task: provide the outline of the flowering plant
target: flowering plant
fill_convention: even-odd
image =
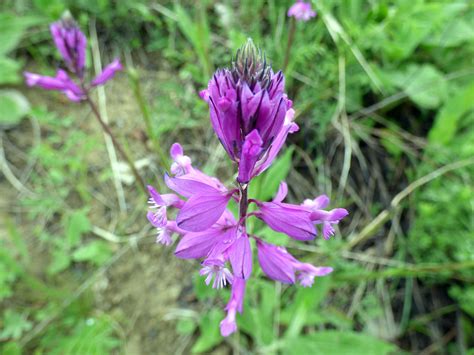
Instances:
[[[86,102],[90,107],[94,115],[104,131],[111,139],[113,144],[128,165],[143,192],[146,194],[146,188],[143,179],[136,169],[135,164],[118,141],[107,123],[102,116],[92,99],[90,93],[91,89],[104,84],[114,77],[117,72],[123,69],[122,65],[118,59],[116,59],[106,66],[102,72],[89,82],[85,81],[85,63],[87,43],[87,39],[78,26],[69,12],[66,12],[60,20],[50,25],[50,30],[54,43],[64,62],[65,69],[58,69],[55,77],[46,76],[29,72],[24,72],[26,84],[31,87],[36,86],[46,90],[50,90],[62,92],[70,101],[77,102]]]
[[[37,86],[43,89],[48,90],[60,91],[66,95],[69,100],[76,102],[86,100],[90,89],[104,84],[114,76],[116,72],[123,69],[120,61],[116,59],[104,68],[102,72],[88,83],[85,80],[85,66],[87,39],[68,12],[60,20],[50,25],[50,30],[54,43],[64,62],[66,70],[62,69],[58,69],[55,77],[46,76],[25,71],[24,75],[28,86]],[[71,78],[72,75],[76,81]]]
[[[259,264],[266,275],[274,280],[291,284],[297,281],[304,287],[312,286],[315,277],[326,275],[333,271],[331,267],[318,267],[298,261],[285,248],[271,244],[252,234],[247,228],[247,219],[254,217],[260,219],[275,231],[283,233],[296,240],[309,241],[317,237],[319,224],[323,237],[327,239],[334,234],[334,226],[349,213],[343,208],[325,210],[329,203],[329,197],[322,195],[298,205],[283,202],[288,192],[288,185],[282,181],[273,201],[261,201],[248,198],[248,187],[252,180],[270,166],[281,149],[288,135],[298,130],[291,101],[284,92],[284,76],[282,72],[274,73],[260,50],[249,40],[237,53],[231,68],[218,70],[210,80],[207,88],[199,94],[209,105],[211,123],[216,134],[228,155],[237,167],[236,187],[229,189],[216,178],[207,175],[193,166],[191,161],[178,143],[173,144],[170,151],[173,162],[170,169],[171,175],[165,175],[165,184],[177,194],[160,194],[152,187],[148,186],[150,210],[147,215],[149,221],[157,230],[157,242],[166,245],[172,244],[172,233],[182,237],[176,248],[175,256],[185,259],[203,259],[200,274],[206,277],[205,283],[217,289],[232,284],[231,296],[226,307],[227,315],[220,325],[221,334],[226,337],[237,330],[236,313],[243,311],[243,301],[246,284],[252,272],[252,252],[251,239],[255,240]],[[237,219],[227,207],[231,199],[240,205]],[[178,209],[175,221],[168,218],[168,208]],[[249,212],[249,204],[255,204],[254,212]]]

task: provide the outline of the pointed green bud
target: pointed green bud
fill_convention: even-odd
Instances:
[[[271,67],[267,64],[265,54],[260,49],[256,47],[251,38],[248,38],[247,42],[237,51],[234,61],[232,63],[232,70],[231,70],[233,77],[236,82],[239,80],[244,81],[252,88],[259,81],[262,88],[266,88],[270,81],[271,77]]]

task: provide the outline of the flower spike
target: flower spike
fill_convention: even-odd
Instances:
[[[169,151],[173,162],[170,168],[171,175],[165,174],[165,184],[184,199],[173,194],[159,194],[150,187],[150,209],[147,216],[151,224],[158,229],[158,242],[165,245],[172,244],[171,233],[182,237],[175,250],[176,257],[184,259],[201,259],[201,274],[206,284],[215,288],[231,287],[231,295],[225,308],[227,314],[220,324],[221,336],[228,336],[238,330],[236,315],[242,312],[246,285],[252,274],[255,245],[260,267],[269,278],[287,284],[299,283],[302,287],[311,287],[316,277],[322,277],[334,271],[331,267],[313,265],[299,261],[284,248],[266,242],[247,231],[247,219],[257,217],[273,230],[283,233],[296,240],[307,241],[315,239],[320,223],[324,239],[328,239],[334,232],[334,225],[347,215],[347,210],[340,208],[325,210],[329,204],[329,199],[325,194],[297,205],[284,202],[290,187],[283,181],[272,201],[260,201],[248,198],[248,188],[254,178],[270,167],[290,134],[298,131],[293,104],[284,91],[284,76],[282,72],[274,73],[261,50],[249,40],[237,53],[230,68],[220,69],[212,76],[207,89],[198,94],[209,106],[211,125],[230,159],[236,164],[236,188],[228,188],[216,178],[208,175],[193,167],[191,158],[185,154],[181,145],[175,142]],[[234,216],[227,206],[233,199],[238,203],[239,216]],[[176,220],[169,220],[167,213],[170,208],[177,210]],[[249,212],[249,203],[255,203],[256,209]]]

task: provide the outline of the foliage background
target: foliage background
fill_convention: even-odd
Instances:
[[[98,104],[148,180],[158,186],[167,158],[157,153],[179,140],[199,167],[230,182],[232,171],[210,128],[206,106],[197,97],[215,68],[229,64],[233,52],[249,37],[265,50],[276,70],[283,66],[289,25],[286,13],[291,1],[117,1],[3,0],[0,6],[0,273],[0,352],[6,354],[35,353],[207,353],[376,354],[400,352],[461,354],[474,353],[474,167],[474,8],[471,1],[383,0],[313,1],[318,17],[298,25],[286,74],[288,95],[294,100],[300,132],[291,137],[288,148],[271,170],[255,182],[252,194],[265,199],[271,198],[281,178],[288,180],[293,203],[324,192],[331,196],[333,205],[347,208],[351,213],[333,240],[296,244],[256,223],[254,232],[287,247],[297,256],[312,263],[333,265],[336,270],[331,277],[319,279],[311,290],[274,284],[256,270],[247,294],[244,314],[238,319],[241,333],[223,340],[217,328],[229,292],[208,290],[196,273],[197,264],[175,260],[172,250],[153,244],[153,235],[144,218],[145,201],[123,164],[115,162],[114,155],[87,108],[69,103],[57,95],[24,88],[20,74],[23,69],[51,74],[60,63],[49,36],[48,25],[69,8],[90,39],[88,65],[93,69],[119,55],[128,68],[103,91],[98,91]],[[148,114],[152,120],[151,131],[142,118]]]

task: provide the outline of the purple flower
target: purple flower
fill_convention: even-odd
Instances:
[[[51,24],[50,29],[53,40],[63,60],[68,72],[62,69],[58,70],[55,77],[45,76],[28,72],[24,72],[25,81],[28,86],[37,86],[46,90],[53,90],[61,92],[71,101],[78,102],[86,99],[88,92],[91,88],[104,84],[114,76],[116,72],[124,69],[118,59],[107,65],[101,73],[89,83],[85,82],[84,78],[87,41],[85,36],[81,31],[69,13],[66,13],[60,21]],[[75,82],[71,77],[76,78]]]
[[[287,134],[296,131],[285,128],[285,118],[292,105],[284,91],[284,76],[282,72],[274,73],[261,51],[256,48],[250,39],[238,52],[231,68],[218,70],[209,82],[207,91],[201,91],[200,96],[209,103],[211,123],[221,143],[231,159],[239,164],[239,182],[245,183],[265,169],[255,170],[256,163],[265,158],[270,165],[269,157],[274,158],[280,149]],[[265,154],[273,148],[273,154]],[[274,148],[276,143],[278,149]]]
[[[104,84],[115,76],[116,72],[119,71],[123,70],[123,67],[118,58],[117,57],[114,61],[107,65],[99,75],[92,80],[91,85],[92,86],[99,86]]]
[[[174,143],[170,150],[170,154],[173,160],[170,170],[173,175],[177,176],[181,176],[191,172],[192,170],[191,160],[188,156],[184,155],[183,149],[180,144]]]
[[[288,11],[287,16],[289,17],[293,17],[298,21],[303,21],[305,22],[316,16],[316,12],[312,10],[311,4],[310,2],[298,1],[292,5]]]
[[[317,233],[316,229],[312,220],[311,219],[311,212],[306,208],[302,206],[283,203],[283,199],[286,197],[288,189],[286,182],[281,182],[278,192],[273,201],[269,202],[254,201],[260,210],[254,213],[260,219],[264,221],[269,227],[278,232],[282,232],[295,239],[304,241],[314,239]]]
[[[62,18],[61,20],[50,25],[50,29],[53,40],[58,50],[70,71],[75,73],[78,77],[82,77],[84,69],[86,52],[87,40],[85,36],[81,31],[68,11]]]
[[[83,90],[74,82],[64,70],[58,70],[55,77],[44,76],[28,72],[24,72],[26,83],[29,87],[37,86],[45,90],[50,90],[59,91],[65,94],[70,100],[75,102],[83,100],[85,97]]]
[[[168,194],[160,195],[152,186],[148,186],[150,197],[148,201],[150,209],[147,216],[152,225],[158,227],[166,225],[167,221],[167,207],[170,206],[181,209],[184,203],[177,195],[172,194]]]
[[[296,132],[299,128],[294,122],[295,112],[290,101],[284,92],[284,77],[280,71],[276,75],[266,63],[265,58],[250,40],[238,53],[231,69],[220,70],[212,78],[207,89],[199,94],[209,105],[212,126],[229,156],[237,165],[236,188],[228,188],[216,178],[209,176],[192,166],[192,162],[177,142],[169,150],[173,161],[170,168],[171,175],[165,174],[165,184],[177,194],[159,194],[150,187],[150,209],[147,215],[150,222],[158,231],[157,242],[167,245],[172,243],[172,233],[181,236],[174,254],[181,259],[201,259],[200,275],[204,277],[204,282],[214,288],[232,287],[231,296],[226,306],[227,316],[219,323],[222,336],[228,336],[237,330],[236,314],[243,311],[243,301],[246,283],[250,278],[253,267],[252,238],[256,241],[258,260],[263,271],[268,277],[281,282],[291,284],[298,282],[304,287],[312,286],[315,278],[332,273],[332,267],[318,267],[298,261],[283,248],[265,242],[247,231],[247,219],[257,217],[273,230],[283,233],[296,240],[307,241],[315,238],[318,231],[317,226],[322,224],[322,234],[326,239],[334,234],[334,225],[347,215],[346,209],[323,210],[329,205],[329,198],[323,195],[298,205],[283,202],[288,192],[287,184],[282,182],[273,201],[261,201],[248,198],[248,188],[253,178],[267,169],[283,146],[288,134]],[[234,217],[228,206],[232,199],[238,204],[238,218]],[[176,220],[169,220],[167,213],[170,208],[177,210]],[[251,212],[247,211],[250,203],[254,203],[257,208]]]
[[[347,210],[342,208],[338,208],[328,211],[322,210],[326,208],[330,201],[326,195],[322,195],[317,197],[313,200],[305,200],[302,205],[304,207],[311,212],[310,219],[316,224],[322,224],[322,231],[324,239],[329,239],[333,235],[335,231],[333,225],[337,225],[341,219],[345,217],[349,214]]]
[[[285,248],[266,243],[257,239],[258,259],[264,273],[269,277],[279,282],[293,284],[297,278],[298,280],[303,287],[311,287],[316,276],[325,276],[334,270],[330,267],[316,267],[308,263],[302,263],[289,254]]]

